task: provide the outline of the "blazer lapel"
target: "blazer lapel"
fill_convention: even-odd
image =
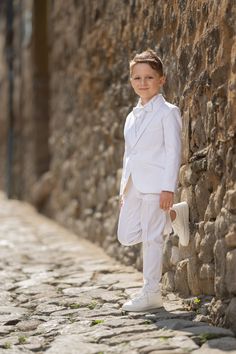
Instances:
[[[130,146],[132,147],[134,144],[136,140],[135,127],[135,117],[133,113],[131,113],[129,124],[126,129],[125,135],[127,140],[128,140]]]

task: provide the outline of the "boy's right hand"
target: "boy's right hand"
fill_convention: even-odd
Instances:
[[[174,193],[170,191],[162,191],[160,195],[160,208],[166,211],[167,211],[173,206],[174,198]]]

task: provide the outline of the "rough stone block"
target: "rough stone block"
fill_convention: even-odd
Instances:
[[[236,336],[236,297],[233,297],[231,300],[229,305],[226,311],[226,319],[228,324],[234,332]]]
[[[171,257],[170,261],[174,266],[178,263],[179,259],[179,248],[176,246],[172,246],[171,253]]]
[[[190,164],[186,164],[186,165],[181,166],[179,174],[179,179],[182,186],[186,187],[191,185],[195,185],[197,181],[197,175],[192,169]]]
[[[226,256],[226,284],[228,291],[232,294],[236,294],[236,249],[233,250],[228,252]]]
[[[165,273],[162,278],[162,290],[168,292],[173,292],[175,289],[175,273],[173,271],[169,271]]]
[[[187,274],[188,284],[192,294],[194,295],[198,295],[201,294],[201,291],[199,283],[199,264],[196,257],[192,256],[194,257],[189,258],[188,262],[187,263]]]
[[[208,205],[210,195],[209,188],[209,183],[207,177],[208,176],[202,175],[195,187],[195,196],[196,200],[197,208],[200,218],[200,220],[203,220],[206,209]]]
[[[204,350],[207,349],[217,349],[224,352],[228,352],[228,350],[231,354],[233,350],[236,354],[236,339],[231,337],[223,337],[225,338],[220,338],[208,340],[207,342],[203,344],[201,348]]]
[[[225,262],[227,250],[224,238],[220,240],[217,240],[214,247],[215,270],[215,288],[216,294],[218,297],[227,296],[227,290],[225,281],[226,265],[226,260]]]
[[[188,287],[187,270],[187,266],[188,260],[181,260],[177,265],[175,275],[175,288],[177,292],[184,296],[188,296],[190,292],[189,285]]]
[[[203,264],[200,269],[200,279],[214,279],[215,269],[215,268],[213,263],[209,264]]]
[[[236,191],[234,190],[228,190],[225,195],[224,202],[223,200],[224,204],[224,205],[226,208],[227,209],[231,212],[235,214],[236,212]]]
[[[167,236],[164,243],[163,252],[163,270],[162,268],[163,273],[167,272],[167,271],[172,269],[172,264],[170,262],[172,246],[172,243],[170,237],[171,236]]]
[[[210,263],[213,259],[214,257],[213,250],[215,242],[215,236],[214,231],[210,233],[207,233],[203,239],[201,240],[200,247],[199,259],[204,263]]]
[[[225,241],[228,248],[235,248],[236,246],[236,232],[229,232],[225,237]]]
[[[225,216],[226,212],[225,208],[224,210],[222,209],[215,222],[215,232],[216,236],[218,239],[224,237],[228,230],[228,224]]]

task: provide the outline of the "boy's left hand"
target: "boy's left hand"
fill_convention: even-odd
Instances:
[[[170,191],[162,191],[160,195],[160,208],[166,211],[167,211],[173,206],[174,198],[174,193]]]

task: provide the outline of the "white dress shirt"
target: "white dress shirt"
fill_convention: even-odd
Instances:
[[[153,104],[157,98],[159,96],[157,95],[156,95],[144,105],[142,105],[141,100],[141,98],[139,98],[139,100],[137,104],[133,109],[133,113],[135,117],[135,131],[137,137],[137,135],[139,130],[145,118],[147,112],[151,112],[153,109]]]

